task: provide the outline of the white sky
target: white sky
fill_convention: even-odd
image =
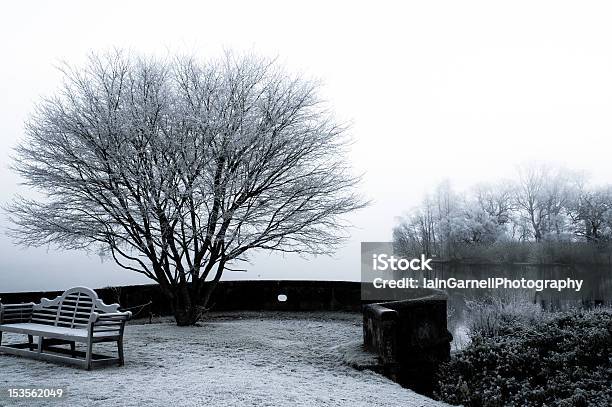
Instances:
[[[22,0],[3,4],[0,16],[0,154],[3,164],[0,168],[1,203],[8,201],[19,189],[17,177],[8,170],[10,151],[22,134],[24,121],[40,96],[54,92],[60,77],[55,67],[60,60],[77,63],[90,51],[119,47],[144,52],[190,51],[203,56],[218,55],[222,47],[277,57],[290,68],[325,81],[325,96],[333,105],[340,119],[353,121],[352,133],[356,141],[350,157],[357,172],[365,172],[363,191],[375,204],[351,217],[356,227],[349,243],[332,258],[301,259],[293,256],[257,255],[246,273],[226,273],[224,279],[248,278],[321,279],[359,280],[359,241],[389,241],[395,217],[419,201],[424,191],[447,176],[458,190],[475,183],[511,175],[516,164],[527,159],[550,160],[588,171],[596,182],[612,182],[610,158],[612,126],[612,10],[608,2],[519,1],[507,2],[408,1],[359,3],[354,1],[190,1],[66,1],[40,2]],[[118,269],[109,260],[102,264],[96,255],[16,248],[6,236],[0,236],[0,292],[33,289],[60,289],[77,284],[100,286],[147,281],[140,275]],[[8,224],[3,214],[0,228]]]

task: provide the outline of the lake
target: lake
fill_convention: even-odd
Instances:
[[[414,272],[420,280],[424,277],[428,279],[438,278],[442,279],[455,278],[459,280],[505,277],[509,279],[552,280],[561,280],[566,279],[583,280],[583,284],[580,290],[568,289],[561,290],[545,289],[539,292],[534,289],[520,289],[520,294],[526,300],[540,305],[546,310],[561,310],[570,307],[590,307],[603,304],[612,306],[612,266],[586,265],[563,266],[559,265],[476,265],[437,263],[433,265],[433,271]],[[444,290],[448,293],[449,315],[449,329],[455,338],[455,347],[460,347],[461,343],[465,343],[467,336],[466,321],[469,317],[466,301],[485,298],[489,296],[502,296],[515,289],[459,288]]]

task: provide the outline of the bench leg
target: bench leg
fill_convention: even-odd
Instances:
[[[32,351],[34,349],[33,340],[33,335],[27,335],[28,337],[28,349]]]
[[[2,343],[2,337],[3,333],[4,332],[0,331],[0,347]]]
[[[92,350],[93,344],[91,340],[87,342],[86,361],[86,368],[87,370],[91,370],[92,364]]]
[[[75,342],[73,341],[70,342],[71,356],[74,358],[76,358],[76,355]]]
[[[37,351],[39,354],[42,353],[43,348],[44,338],[43,336],[39,336],[38,343]]]
[[[124,355],[123,344],[123,340],[122,338],[117,341],[118,350],[119,362],[119,366],[123,366],[124,364]]]

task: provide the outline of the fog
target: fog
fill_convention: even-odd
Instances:
[[[566,2],[412,2],[360,3],[347,1],[294,3],[265,1],[251,2],[58,1],[48,2],[21,1],[4,4],[0,29],[0,133],[1,137],[0,202],[4,203],[23,188],[9,168],[11,150],[23,134],[23,125],[40,96],[52,94],[61,79],[56,66],[62,61],[78,65],[90,51],[116,47],[163,55],[174,52],[187,52],[202,56],[218,56],[224,48],[276,57],[290,69],[322,80],[324,93],[340,120],[351,121],[354,143],[350,157],[356,173],[364,173],[362,191],[374,204],[350,217],[354,227],[350,241],[335,256],[311,258],[263,253],[253,256],[246,272],[226,272],[224,279],[308,279],[359,280],[359,242],[390,240],[395,218],[417,203],[430,186],[448,177],[458,190],[476,182],[508,177],[519,162],[532,159],[548,161],[587,171],[595,182],[610,182],[612,87],[611,10],[607,2],[582,4]],[[3,232],[0,236],[0,253],[4,261],[0,270],[0,291],[59,289],[81,284],[95,287],[148,281],[143,276],[122,270],[93,253],[61,252],[53,248],[25,249],[16,247]],[[0,227],[5,230],[9,223],[2,213]]]

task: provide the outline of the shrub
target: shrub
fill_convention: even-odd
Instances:
[[[524,320],[516,319],[502,320],[494,336],[488,335],[486,331],[473,332],[470,344],[439,369],[438,376],[439,380],[435,394],[436,398],[452,404],[462,404],[467,407],[520,406],[612,406],[612,389],[610,385],[612,378],[612,308],[600,308],[591,311],[573,310],[551,314],[526,324]]]
[[[540,306],[532,302],[532,293],[527,290],[519,290],[511,289],[498,291],[496,296],[488,296],[471,300],[466,300],[467,314],[467,329],[474,335],[493,337],[503,334],[510,323],[529,325],[536,321],[545,317]]]

